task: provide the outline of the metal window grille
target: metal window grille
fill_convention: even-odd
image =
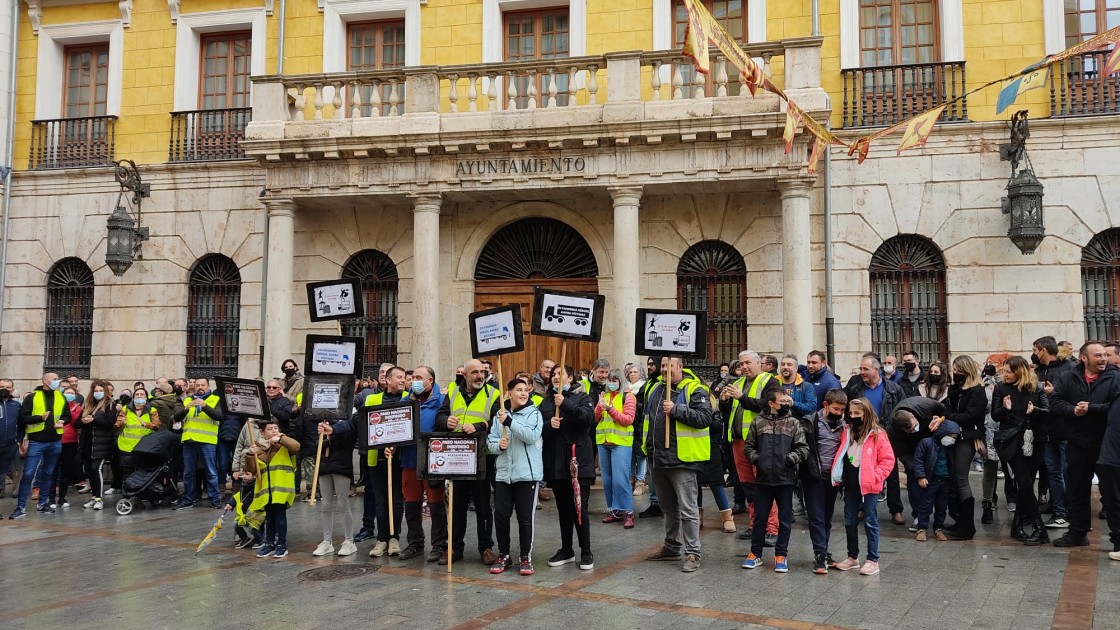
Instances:
[[[1086,341],[1115,342],[1120,339],[1120,229],[1113,228],[1097,234],[1085,247],[1082,254],[1082,282],[1084,301],[1085,337]]]
[[[236,376],[238,372],[240,317],[241,278],[238,268],[234,262],[224,255],[207,255],[197,263],[190,277],[189,286],[187,332],[188,330],[186,370],[189,377]]]
[[[719,363],[734,360],[739,352],[747,348],[747,310],[746,269],[742,254],[729,244],[716,240],[706,240],[691,246],[680,259],[677,271],[677,304],[679,309],[705,311],[708,315],[708,338],[706,342],[706,360],[692,369],[708,380],[716,376]]]
[[[342,321],[342,335],[365,338],[364,359],[367,375],[375,375],[380,363],[395,363],[397,359],[398,321],[398,275],[395,263],[385,254],[376,250],[364,250],[355,255],[343,268],[342,278],[359,280],[364,301],[364,316],[360,318],[351,318]]]
[[[869,270],[871,299],[872,347],[881,356],[891,355],[898,356],[907,351],[914,349],[925,362],[944,361],[948,359],[948,344],[945,279],[946,269],[942,254],[932,242],[920,236],[902,235],[890,239],[881,245],[873,256]]]
[[[474,275],[475,280],[589,278],[598,277],[598,269],[595,257],[585,239],[570,226],[558,220],[542,218],[527,218],[512,223],[499,230],[487,243],[480,255]]]
[[[77,258],[67,258],[58,262],[50,273],[47,285],[47,309],[46,314],[44,371],[83,377],[90,377],[91,350],[93,327],[94,289],[94,276],[88,265]]]

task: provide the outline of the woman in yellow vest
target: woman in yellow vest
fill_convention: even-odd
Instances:
[[[160,428],[160,419],[156,410],[148,406],[148,393],[144,387],[134,389],[129,405],[121,407],[116,420],[115,427],[119,433],[117,440],[117,446],[119,453],[119,464],[122,474],[122,478],[127,478],[135,469],[131,453],[141,438]],[[142,507],[142,501],[135,502]]]
[[[610,371],[603,391],[599,396],[594,412],[596,420],[595,436],[606,501],[609,511],[603,519],[604,523],[623,522],[624,529],[634,528],[633,505],[633,491],[630,481],[636,407],[636,398],[622,386],[622,371],[616,368]]]
[[[295,480],[295,457],[300,447],[299,442],[281,433],[275,420],[269,420],[264,425],[257,443],[251,446],[247,455],[245,470],[255,477],[254,497],[249,510],[265,513],[264,545],[257,554],[258,558],[283,558],[287,556],[287,526],[286,511],[293,503],[296,495]]]

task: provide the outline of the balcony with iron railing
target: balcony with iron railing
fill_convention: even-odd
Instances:
[[[944,102],[958,98],[966,92],[965,62],[943,62],[939,63],[896,65],[842,70],[843,96],[842,124],[844,128],[894,125]],[[940,118],[940,122],[964,122],[968,120],[967,99],[949,105]]]
[[[377,154],[452,152],[476,148],[484,152],[492,144],[509,147],[540,146],[591,147],[604,137],[643,135],[660,141],[661,135],[692,139],[778,129],[784,124],[783,106],[776,95],[760,90],[754,99],[740,83],[738,71],[713,49],[711,76],[696,73],[689,59],[674,51],[608,53],[604,55],[495,63],[410,67],[388,70],[253,78],[253,117],[245,132],[245,153],[268,160],[316,157],[362,157]],[[808,111],[823,111],[827,99],[820,85],[820,38],[800,38],[747,45],[746,50],[778,83]],[[562,141],[555,138],[561,130],[567,136]]]
[[[241,147],[245,129],[251,119],[252,109],[246,107],[175,112],[171,113],[171,130],[169,154],[169,162],[190,162],[243,159],[246,157]]]
[[[1120,113],[1120,74],[1100,76],[1111,50],[1107,49],[1087,53],[1057,62],[1051,71],[1050,92],[1051,115],[1057,117],[1100,115]]]
[[[113,165],[114,159],[116,115],[32,121],[32,129],[29,162],[29,169],[36,170],[105,166]]]

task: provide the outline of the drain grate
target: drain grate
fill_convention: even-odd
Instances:
[[[311,581],[334,582],[350,579],[378,571],[379,566],[370,564],[360,564],[358,565],[346,565],[330,566],[311,569],[302,572],[298,574],[299,581]]]

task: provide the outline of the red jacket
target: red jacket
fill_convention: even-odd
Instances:
[[[878,494],[882,491],[886,479],[895,467],[896,459],[886,432],[877,428],[868,436],[862,447],[861,463],[859,469],[860,490],[863,495]],[[847,456],[847,451],[850,445],[850,425],[845,425],[842,431],[839,448],[835,458],[832,473],[833,485],[838,486],[842,483],[843,462]]]

